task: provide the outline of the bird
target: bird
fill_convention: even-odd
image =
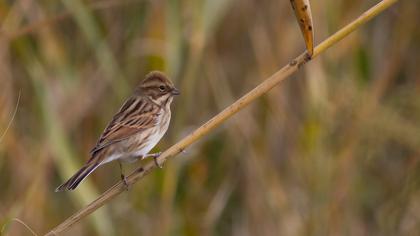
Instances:
[[[160,153],[148,154],[151,150],[160,140],[164,135],[168,129],[171,117],[171,112],[170,107],[174,96],[181,94],[169,78],[163,73],[159,71],[152,71],[146,75],[145,79],[138,84],[132,94],[123,104],[119,110],[113,117],[100,136],[96,144],[90,152],[90,159],[76,173],[60,186],[56,188],[56,192],[63,191],[73,190],[90,174],[100,166],[115,160],[119,161],[121,172],[121,176],[127,188],[128,187],[121,169],[121,162],[131,162],[149,157],[153,157],[156,164],[161,167],[156,160]]]

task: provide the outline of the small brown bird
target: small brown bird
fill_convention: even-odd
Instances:
[[[162,73],[157,71],[153,71],[147,75],[145,79],[137,86],[132,95],[128,98],[120,109],[114,116],[112,120],[105,129],[94,148],[90,151],[91,157],[81,169],[68,180],[57,188],[56,191],[74,190],[83,180],[99,166],[114,160],[128,162],[132,162],[138,159],[143,159],[149,157],[157,158],[160,154],[148,154],[151,149],[158,143],[167,130],[170,122],[171,114],[170,106],[173,100],[174,95],[180,95],[179,91],[175,88],[171,80]],[[122,179],[125,181],[125,176],[121,174]]]

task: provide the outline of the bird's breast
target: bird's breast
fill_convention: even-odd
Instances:
[[[143,156],[149,153],[152,148],[158,143],[166,132],[169,126],[171,115],[171,111],[164,110],[160,113],[157,124],[152,127],[145,130],[139,133],[133,137],[133,143],[134,145],[130,148],[132,155],[139,156]]]

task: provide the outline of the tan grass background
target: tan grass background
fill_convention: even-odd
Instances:
[[[415,1],[402,1],[310,63],[291,80],[286,81],[183,154],[137,184],[131,189],[69,231],[66,235],[417,235],[420,231],[420,70],[418,64],[420,57],[419,4]],[[154,151],[161,151],[184,136],[304,50],[304,44],[289,2],[276,0],[157,1],[135,0],[113,1],[46,1],[19,0],[0,2],[0,178],[0,225],[5,235],[29,235],[29,231],[11,219],[18,218],[40,234],[56,225],[119,180],[119,169],[116,163],[99,168],[77,191],[69,193],[54,193],[54,189],[86,160],[89,151],[101,131],[133,87],[151,70],[162,70],[171,76],[182,92],[173,107],[173,120],[168,134]],[[331,34],[379,1],[311,0],[316,42]],[[142,163],[124,166],[127,172]],[[18,108],[9,128],[18,99]]]

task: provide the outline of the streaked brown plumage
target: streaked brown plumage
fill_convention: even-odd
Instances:
[[[174,95],[178,95],[179,91],[175,88],[172,82],[161,72],[155,71],[148,74],[144,80],[137,86],[132,95],[128,98],[120,109],[114,116],[112,120],[105,129],[94,148],[91,151],[91,157],[83,167],[67,181],[56,189],[56,191],[73,190],[91,173],[99,166],[114,160],[129,162],[149,156],[148,153],[160,140],[167,130],[170,122],[171,114],[170,107]]]

